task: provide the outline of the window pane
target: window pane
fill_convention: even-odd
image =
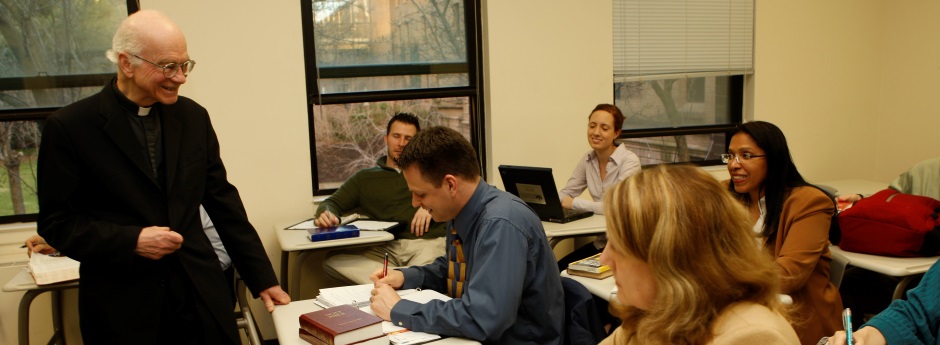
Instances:
[[[0,30],[0,78],[50,76],[60,76],[80,74],[114,73],[115,69],[105,56],[105,51],[110,48],[112,36],[120,21],[127,17],[126,0],[113,0],[85,1],[70,0],[66,1],[24,1],[16,2],[17,7],[2,16],[8,30]]]
[[[326,94],[360,92],[436,88],[468,86],[467,74],[434,74],[432,75],[417,75],[382,77],[350,78],[328,79],[320,79],[321,93]]]
[[[23,214],[38,213],[38,203],[36,193],[36,161],[40,139],[41,125],[41,120],[33,121],[14,121],[0,122],[0,160],[3,164],[0,174],[0,216],[5,216]]]
[[[58,107],[64,106],[97,93],[102,90],[102,86],[95,86],[91,87],[71,88],[45,89],[0,91],[0,109],[26,109],[35,108]]]
[[[353,173],[363,168],[374,166],[377,159],[387,153],[384,137],[388,120],[397,113],[404,112],[412,113],[420,119],[422,128],[439,125],[447,126],[458,131],[470,140],[470,128],[469,97],[445,98],[325,105],[313,106],[313,120],[316,136],[316,159],[319,190],[338,188]]]
[[[615,83],[615,103],[625,115],[624,130],[637,129],[664,128],[727,124],[732,124],[732,118],[729,103],[729,77],[703,77],[691,78],[638,81]]]
[[[641,164],[645,166],[653,164],[685,162],[695,162],[720,159],[721,154],[727,152],[725,144],[725,133],[715,133],[713,134],[689,135],[619,139],[618,141],[640,157]]]
[[[347,68],[418,64],[467,64],[466,26],[463,1],[412,0],[312,0],[314,35],[317,68],[343,67]],[[424,87],[469,86],[466,71],[456,76],[446,75],[433,78],[403,68],[393,72],[350,71],[355,74],[341,77],[400,76],[381,78],[363,78],[354,82],[346,81],[336,81],[341,84],[356,84],[352,86],[328,85],[325,80],[337,76],[321,77],[320,92],[325,94],[332,93],[409,89]]]

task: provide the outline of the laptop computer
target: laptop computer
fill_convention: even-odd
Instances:
[[[500,165],[498,169],[506,191],[517,196],[529,205],[543,221],[559,223],[565,223],[591,216],[594,212],[564,209],[561,204],[552,173],[551,168],[515,166],[509,165]]]

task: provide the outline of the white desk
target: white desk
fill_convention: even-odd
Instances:
[[[314,303],[314,299],[307,299],[309,300],[293,301],[286,305],[277,305],[272,315],[274,324],[279,344],[284,345],[310,345],[305,341],[299,337],[299,317],[302,314],[323,309]],[[479,342],[463,338],[450,337],[428,343],[438,345],[479,345]]]
[[[564,277],[570,278],[580,283],[587,288],[587,290],[596,296],[604,299],[609,302],[610,298],[616,294],[616,285],[613,275],[603,279],[597,279],[586,277],[567,274],[567,270],[561,271],[561,276]]]
[[[912,279],[924,273],[937,261],[940,256],[928,257],[916,257],[912,258],[890,257],[858,253],[845,251],[837,246],[833,245],[829,247],[833,253],[838,253],[844,256],[849,260],[848,264],[854,266],[890,276],[899,277],[901,280],[896,287],[891,299],[898,299],[902,297],[907,286]]]
[[[307,230],[286,230],[285,228],[297,223],[290,223],[276,224],[274,229],[282,251],[280,271],[281,275],[281,288],[292,296],[299,296],[300,280],[300,270],[305,259],[313,250],[332,249],[339,247],[351,248],[361,246],[369,246],[389,241],[394,239],[394,235],[385,231],[360,231],[360,237],[313,242],[307,239]],[[293,268],[289,269],[289,261],[290,252],[298,252]]]
[[[816,184],[822,187],[827,186],[836,189],[835,195],[859,194],[868,195],[873,194],[884,189],[888,188],[889,183],[885,182],[881,182],[859,179],[845,179],[843,180],[838,180],[822,182]]]
[[[35,282],[27,270],[24,267],[19,273],[3,286],[2,291],[7,292],[25,291],[24,295],[21,299],[18,312],[18,340],[20,345],[29,345],[29,320],[30,306],[35,297],[45,292],[51,292],[53,327],[53,334],[48,343],[64,344],[65,342],[61,310],[61,290],[77,288],[80,285],[78,281],[65,282],[40,286],[35,284]]]
[[[604,234],[606,230],[606,219],[604,215],[595,215],[582,219],[566,223],[542,222],[543,227],[548,238],[551,247],[553,248],[561,241],[565,239],[579,237]]]

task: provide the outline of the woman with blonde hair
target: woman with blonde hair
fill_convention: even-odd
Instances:
[[[601,256],[601,262],[612,267],[618,291],[612,310],[623,322],[602,344],[799,344],[798,338],[783,314],[784,308],[779,300],[778,273],[772,259],[755,246],[755,235],[745,210],[713,177],[696,167],[662,165],[647,169],[617,184],[605,196],[608,242]]]

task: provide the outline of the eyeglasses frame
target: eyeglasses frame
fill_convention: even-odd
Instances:
[[[190,59],[185,61],[179,62],[171,62],[165,65],[160,65],[156,63],[129,52],[125,52],[128,54],[141,60],[151,64],[157,67],[162,69],[164,76],[168,79],[173,78],[179,71],[183,69],[183,64],[191,64],[189,71],[184,71],[183,75],[187,77],[194,67],[197,61]],[[171,69],[170,68],[171,65],[175,65],[175,68]]]
[[[725,154],[721,154],[721,159],[725,164],[729,164],[733,160],[739,164],[743,163],[741,158],[743,155],[747,155],[751,158],[742,159],[745,162],[749,161],[754,158],[766,157],[766,154],[762,155],[756,155],[748,153],[744,153],[740,155],[727,153]]]

